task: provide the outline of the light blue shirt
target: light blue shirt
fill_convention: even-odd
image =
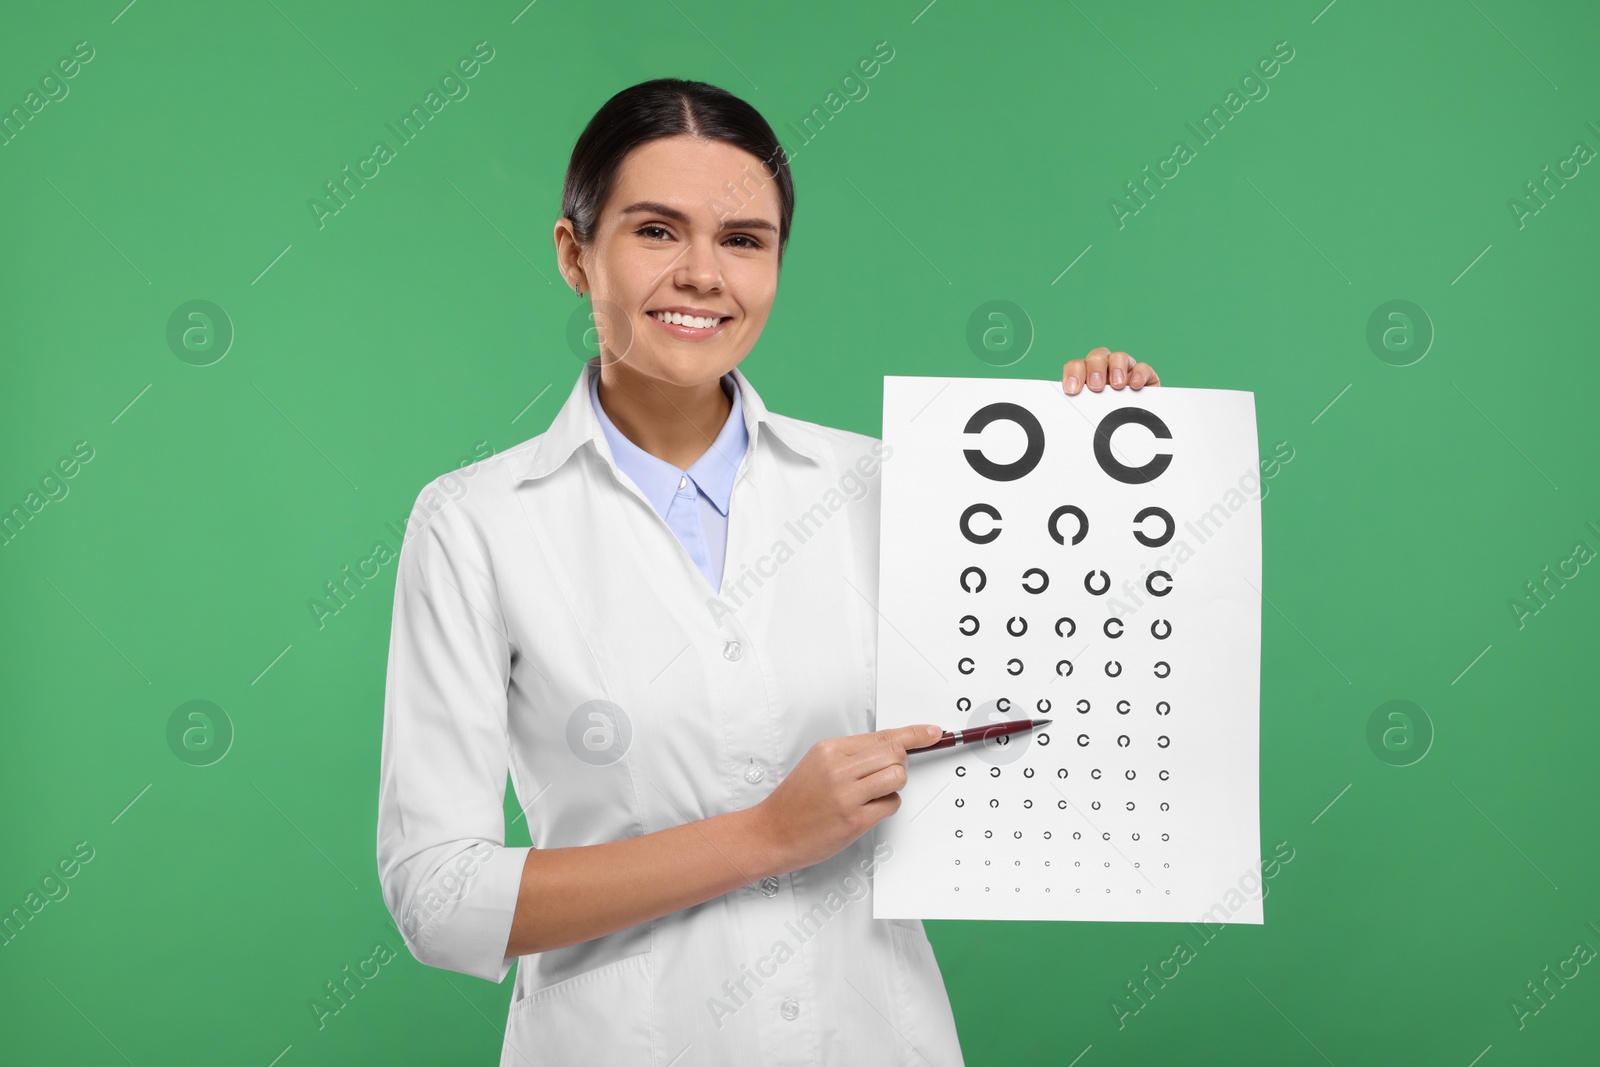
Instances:
[[[641,449],[618,430],[606,414],[598,398],[598,368],[590,370],[589,396],[618,468],[629,476],[665,521],[715,592],[720,592],[725,553],[728,509],[735,476],[748,445],[748,432],[744,421],[740,390],[730,374],[721,379],[726,393],[731,393],[731,412],[715,441],[686,471]]]

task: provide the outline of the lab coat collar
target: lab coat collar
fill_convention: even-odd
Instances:
[[[617,466],[629,475],[658,513],[665,519],[686,475],[722,514],[726,517],[730,504],[731,492],[739,465],[747,451],[748,435],[742,412],[742,396],[737,387],[732,387],[730,410],[717,436],[703,454],[684,470],[642,449],[623,434],[612,422],[597,397],[598,376],[589,373],[589,396]],[[731,374],[723,377],[731,386]]]
[[[547,431],[534,439],[520,458],[516,475],[517,483],[542,477],[557,469],[586,442],[613,466],[615,462],[590,399],[588,375],[599,371],[599,355],[585,362],[566,400]],[[821,464],[826,461],[827,443],[804,423],[769,411],[750,382],[736,365],[731,374],[740,391],[741,406],[748,437],[748,450],[753,456],[763,432],[811,463]]]

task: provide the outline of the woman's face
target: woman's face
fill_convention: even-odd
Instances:
[[[568,219],[558,220],[555,233],[559,260],[568,281],[589,293],[603,348],[603,364],[622,361],[630,371],[679,386],[711,384],[740,362],[754,345],[767,320],[777,289],[780,204],[777,188],[756,156],[724,142],[674,135],[648,142],[628,153],[598,220],[592,245],[579,251]],[[660,321],[660,314],[674,310],[716,319],[712,325],[673,325]]]

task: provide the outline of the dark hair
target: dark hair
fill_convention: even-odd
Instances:
[[[779,236],[779,264],[790,233],[795,197],[787,155],[767,121],[752,106],[734,94],[707,83],[673,78],[660,78],[636,84],[615,94],[595,113],[575,143],[566,174],[562,198],[562,216],[571,220],[579,243],[587,246],[594,237],[599,213],[611,191],[623,159],[637,146],[655,139],[683,134],[722,141],[749,152],[763,163],[767,172],[763,177],[777,182],[780,205]]]

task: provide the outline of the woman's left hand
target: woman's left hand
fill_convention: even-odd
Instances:
[[[1139,362],[1125,352],[1113,352],[1103,346],[1088,352],[1085,358],[1066,362],[1063,372],[1063,389],[1069,395],[1076,395],[1086,383],[1091,392],[1100,392],[1108,380],[1112,388],[1121,390],[1125,385],[1137,390],[1147,385],[1159,385],[1159,377],[1149,364]]]

